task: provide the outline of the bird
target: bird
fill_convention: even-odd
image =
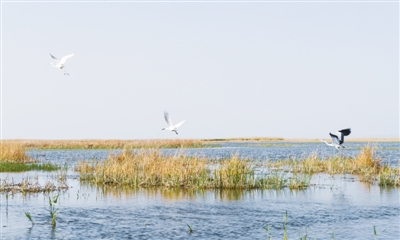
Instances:
[[[62,57],[60,61],[54,56],[51,53],[50,55],[56,62],[56,64],[50,63],[53,67],[59,68],[59,69],[64,71],[64,75],[69,75],[69,73],[67,73],[64,69],[64,64],[68,58],[72,57],[73,55],[74,57],[74,54],[70,54],[63,57]]]
[[[179,123],[175,125],[173,125],[173,124],[170,117],[169,116],[168,112],[164,111],[164,117],[169,126],[165,128],[161,129],[163,130],[167,130],[175,132],[177,134],[178,134],[177,129],[177,128],[183,124],[186,120],[184,120]]]
[[[351,131],[351,128],[345,128],[347,129],[338,130],[336,134],[329,133],[332,139],[332,143],[329,143],[323,140],[320,141],[327,143],[326,144],[329,146],[335,147],[340,153],[341,151],[341,149],[346,147],[342,146],[342,145],[344,141],[344,136],[346,136],[350,135]]]

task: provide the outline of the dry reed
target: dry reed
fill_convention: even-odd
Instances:
[[[308,186],[307,183],[301,184],[291,184],[291,179],[285,179],[283,175],[276,174],[262,175],[256,175],[253,169],[253,163],[245,159],[240,159],[236,156],[232,156],[231,158],[217,161],[210,161],[205,158],[195,157],[189,157],[179,154],[172,156],[161,155],[157,149],[150,150],[141,150],[134,152],[126,150],[117,155],[110,155],[105,161],[90,163],[86,161],[78,163],[76,169],[80,174],[80,180],[87,181],[98,184],[108,184],[127,185],[137,187],[157,187],[180,188],[213,189],[269,189],[273,188],[278,189],[286,187],[293,187],[300,186],[302,188]],[[293,181],[303,181],[299,178],[295,177]]]
[[[27,163],[32,162],[34,161],[27,156],[25,154],[24,146],[20,143],[12,141],[7,141],[1,140],[0,143],[0,162],[5,163]]]
[[[275,137],[253,137],[249,138],[224,138],[208,139],[204,139],[201,141],[210,142],[269,142],[273,141],[273,142],[277,141],[281,141],[286,140],[283,138]]]
[[[48,192],[66,190],[70,187],[62,183],[57,186],[53,181],[47,180],[44,185],[41,185],[38,180],[37,176],[33,178],[28,177],[28,178],[23,179],[20,183],[14,183],[13,179],[11,182],[6,178],[4,179],[0,179],[0,192],[9,192],[16,193],[14,192],[29,193]]]
[[[337,174],[351,174],[358,175],[361,181],[373,183],[377,183],[382,186],[400,186],[400,171],[385,165],[381,164],[381,159],[378,158],[375,153],[375,147],[368,145],[367,144],[356,157],[343,157],[337,156],[324,159],[319,158],[317,154],[313,153],[308,157],[304,159],[288,159],[275,162],[270,162],[266,164],[269,167],[273,167],[296,173],[305,173],[309,174],[322,173],[327,173],[332,175]]]
[[[178,139],[174,140],[3,140],[8,143],[19,144],[26,148],[47,149],[114,149],[153,148],[194,148],[205,147],[210,146],[204,144],[199,140],[193,140],[189,139],[183,140]]]

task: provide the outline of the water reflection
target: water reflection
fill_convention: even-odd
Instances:
[[[61,194],[56,228],[52,229],[48,212],[48,197],[41,194],[15,194],[8,202],[4,202],[3,215],[8,210],[7,229],[3,228],[4,237],[13,239],[30,238],[56,239],[66,235],[70,238],[79,238],[83,236],[94,239],[111,237],[122,238],[126,237],[151,239],[172,238],[188,238],[187,222],[194,229],[193,237],[202,239],[225,238],[242,238],[261,239],[266,237],[263,226],[271,225],[271,236],[275,239],[282,239],[282,216],[287,210],[289,215],[287,224],[289,239],[293,239],[307,227],[312,238],[326,239],[333,230],[337,239],[366,239],[373,231],[367,232],[374,224],[379,230],[387,229],[381,237],[388,238],[400,234],[396,220],[399,216],[399,189],[382,189],[375,185],[365,184],[342,177],[337,177],[321,174],[312,179],[313,186],[307,189],[294,191],[289,189],[277,190],[209,190],[150,188],[136,188],[116,186],[107,186],[97,187],[71,178],[69,184],[74,187]],[[35,222],[47,224],[36,224],[33,228],[24,215],[25,211],[30,212]]]
[[[159,198],[165,201],[195,201],[199,199],[206,199],[212,196],[215,200],[224,201],[236,201],[244,199],[246,193],[248,198],[255,190],[251,191],[247,190],[225,190],[219,189],[215,190],[199,189],[162,188],[144,188],[124,186],[106,185],[97,186],[87,182],[81,182],[81,192],[96,192],[96,198],[111,198],[119,200],[129,199],[136,196],[144,197],[150,199],[155,198]]]

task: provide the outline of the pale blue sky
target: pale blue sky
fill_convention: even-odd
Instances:
[[[353,138],[374,137],[399,137],[399,3],[329,3],[323,2],[303,3],[204,3],[115,3],[109,2],[90,3],[18,3],[2,2],[2,139],[111,139],[195,138],[256,137],[313,138],[329,138],[328,132],[351,126]],[[178,135],[160,130],[167,125],[163,117],[163,110],[168,110],[173,121],[187,120],[180,128]],[[66,62],[67,77],[59,70],[50,66],[50,53],[59,58],[70,53],[76,54]]]

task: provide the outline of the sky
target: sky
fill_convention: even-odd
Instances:
[[[351,138],[399,138],[399,3],[393,2],[162,2],[65,1],[2,1],[1,60],[1,139],[119,139],[269,137],[329,139],[329,132],[351,127]],[[70,75],[64,77],[63,72],[49,64],[52,60],[49,53],[59,58],[74,52],[74,57],[67,60],[65,69]],[[160,130],[167,126],[163,116],[163,111],[168,111],[173,122],[187,121],[178,129],[179,134]]]

